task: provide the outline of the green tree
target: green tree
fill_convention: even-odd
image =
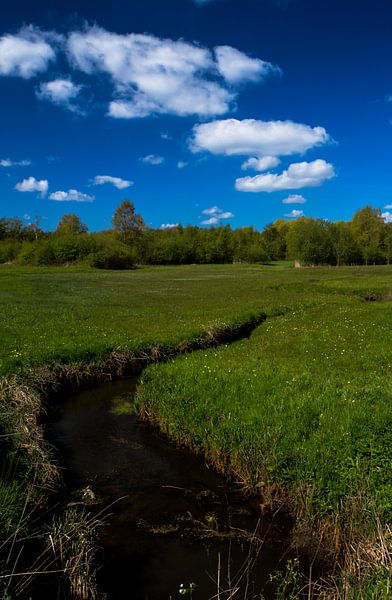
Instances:
[[[365,263],[367,265],[369,261],[377,262],[380,254],[380,246],[382,231],[384,223],[381,214],[381,210],[372,208],[369,204],[362,209],[358,210],[354,215],[352,221],[352,229],[357,240],[362,250]]]
[[[362,253],[358,243],[352,230],[351,223],[349,222],[339,221],[334,223],[329,223],[329,232],[333,254],[337,266],[344,264],[362,263]]]
[[[307,265],[318,264],[330,264],[334,262],[333,258],[333,254],[329,232],[329,226],[328,222],[321,219],[315,219],[302,217],[294,222],[291,226],[287,235],[287,244],[288,254],[290,258],[298,260]]]
[[[135,213],[135,208],[133,204],[130,200],[124,200],[116,209],[113,215],[113,219],[112,220],[114,229],[117,235],[124,243],[131,244],[135,242],[140,236],[140,234],[146,227],[143,217],[139,214]]]
[[[64,214],[58,223],[55,234],[60,235],[72,235],[86,233],[88,229],[86,225],[82,222],[79,216],[74,214]]]
[[[391,262],[392,254],[392,222],[388,222],[383,224],[382,237],[381,243],[383,248],[386,259],[388,266]]]

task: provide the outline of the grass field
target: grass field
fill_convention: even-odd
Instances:
[[[234,475],[248,487],[262,491],[265,496],[287,496],[300,519],[332,525],[338,540],[373,540],[372,553],[377,546],[376,535],[381,523],[384,528],[392,517],[392,353],[390,334],[392,327],[392,266],[296,270],[278,266],[225,265],[148,268],[125,272],[101,272],[80,268],[0,268],[0,374],[4,377],[28,367],[97,360],[118,348],[132,352],[158,345],[169,348],[199,336],[209,328],[244,322],[253,315],[268,317],[248,338],[231,345],[186,354],[167,363],[150,366],[144,372],[138,394],[140,412],[159,423],[166,434],[204,453],[219,468]],[[380,595],[367,597],[388,598],[383,593],[389,584],[387,570],[391,567],[389,550],[381,562],[375,560]],[[331,538],[331,526],[324,529]]]

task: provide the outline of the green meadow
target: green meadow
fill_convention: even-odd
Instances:
[[[244,340],[183,354],[167,362],[149,366],[143,373],[136,400],[141,415],[159,424],[163,431],[179,443],[187,444],[248,489],[260,492],[265,504],[284,500],[298,517],[298,522],[310,524],[329,545],[341,552],[345,542],[370,540],[376,549],[380,527],[383,532],[392,518],[392,266],[294,269],[284,264],[270,265],[245,265],[154,267],[122,272],[97,271],[87,268],[18,268],[5,266],[0,269],[0,373],[4,378],[18,372],[23,378],[23,369],[65,363],[98,361],[116,349],[133,352],[157,346],[169,349],[196,338],[212,328],[221,329],[264,315],[267,319]],[[378,581],[390,585],[387,573],[391,563],[388,553],[375,562]],[[371,569],[369,561],[360,569]]]

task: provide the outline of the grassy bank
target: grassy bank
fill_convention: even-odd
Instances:
[[[392,462],[392,392],[390,332],[392,327],[392,304],[390,300],[390,275],[385,271],[385,277],[357,271],[338,273],[338,278],[323,272],[307,283],[304,296],[297,294],[298,305],[281,317],[268,319],[249,339],[227,347],[194,353],[164,365],[151,366],[144,373],[138,396],[139,409],[148,419],[153,420],[171,437],[203,453],[216,466],[252,489],[262,492],[264,504],[286,499],[298,518],[298,541],[312,550],[318,543],[343,565],[349,586],[336,592],[341,597],[388,598],[390,593],[391,550],[388,525],[392,516],[391,466]],[[288,288],[285,288],[286,301],[292,302]]]
[[[369,547],[374,554],[376,525],[387,523],[392,511],[390,432],[391,416],[390,354],[388,337],[392,322],[390,295],[391,268],[385,267],[298,270],[274,266],[225,265],[141,269],[129,272],[99,272],[85,268],[0,268],[0,325],[1,423],[6,436],[1,450],[8,466],[0,477],[0,503],[9,511],[3,530],[15,530],[27,498],[44,497],[54,482],[51,461],[44,444],[40,424],[43,400],[54,391],[121,375],[153,361],[198,348],[205,348],[169,363],[147,368],[138,394],[141,412],[158,423],[168,434],[206,454],[221,470],[232,473],[246,485],[263,493],[264,503],[286,496],[302,523],[306,520],[311,541],[316,526],[337,556],[346,542],[371,543]],[[226,340],[245,324],[264,317],[269,319],[247,340],[228,347],[206,350],[207,346]],[[382,565],[376,581],[386,582]]]

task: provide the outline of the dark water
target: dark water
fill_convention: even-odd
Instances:
[[[262,590],[266,599],[273,597],[270,575],[287,560],[290,523],[282,513],[262,517],[257,498],[245,497],[240,491],[206,467],[203,460],[175,447],[150,426],[140,422],[130,411],[136,380],[125,380],[100,386],[69,398],[57,406],[48,426],[48,437],[57,450],[67,485],[67,493],[76,498],[86,486],[91,486],[98,503],[90,508],[97,511],[115,502],[108,510],[107,521],[100,534],[103,564],[99,571],[99,586],[109,600],[167,600],[185,597],[179,593],[180,585],[197,584],[192,599],[208,600],[217,594],[217,577],[223,590],[240,584],[241,590],[234,595],[236,599],[251,598]]]

